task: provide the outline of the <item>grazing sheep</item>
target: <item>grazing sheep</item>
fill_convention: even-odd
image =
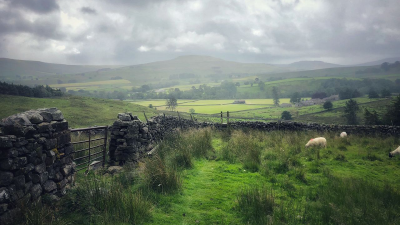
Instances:
[[[389,157],[391,158],[395,156],[396,155],[400,155],[400,145],[398,148],[391,152],[389,152]]]
[[[347,137],[347,133],[346,132],[342,132],[340,135],[341,138],[343,138]]]
[[[306,148],[315,146],[319,146],[327,148],[326,147],[327,143],[325,138],[323,137],[318,137],[313,139],[312,139],[309,141],[308,142],[305,146]]]

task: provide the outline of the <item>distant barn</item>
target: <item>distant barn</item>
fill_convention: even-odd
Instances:
[[[235,104],[246,104],[245,100],[236,100],[232,103]]]

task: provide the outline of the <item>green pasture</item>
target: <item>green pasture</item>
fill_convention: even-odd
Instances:
[[[151,103],[153,106],[153,107],[164,106],[166,105],[166,99],[158,99],[154,100],[138,101],[130,101],[128,100],[124,102],[128,102],[148,107]],[[192,102],[196,100],[187,100],[183,99],[181,100],[177,100],[178,104],[183,104],[188,102]]]
[[[121,101],[100,99],[74,96],[55,98],[32,98],[16,96],[0,95],[0,104],[1,108],[0,113],[0,119],[7,117],[11,115],[33,109],[56,107],[61,110],[70,127],[78,128],[79,127],[86,127],[96,125],[111,125],[117,118],[118,113],[125,112],[131,112],[137,115],[141,120],[145,120],[143,113],[145,110],[147,117],[150,117],[156,115],[156,111],[142,106]]]
[[[338,133],[329,132],[325,133],[312,131],[298,132],[239,130],[230,130],[218,131],[210,129],[188,130],[165,138],[152,157],[147,157],[133,167],[125,165],[124,172],[111,176],[102,170],[88,175],[78,174],[76,188],[68,191],[66,196],[53,207],[33,205],[32,210],[25,210],[25,215],[21,218],[41,224],[49,224],[57,217],[57,224],[152,224],[247,224],[251,225],[266,224],[352,224],[400,224],[400,158],[388,158],[388,153],[400,144],[399,138],[388,136],[369,136],[350,134],[346,139],[340,138]],[[327,148],[304,148],[309,139],[320,135],[327,139]]]
[[[195,113],[209,114],[213,114],[220,113],[222,110],[223,112],[230,111],[234,111],[249,110],[267,107],[268,106],[262,105],[255,105],[235,104],[230,104],[228,105],[216,105],[206,106],[208,105],[202,106],[192,106],[178,105],[175,110],[181,112],[189,112],[189,109],[193,108],[195,111]],[[163,107],[157,107],[158,110],[167,110],[166,106],[161,106]]]

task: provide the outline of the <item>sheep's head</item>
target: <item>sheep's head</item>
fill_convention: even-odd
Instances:
[[[392,158],[393,156],[393,154],[389,152],[389,157]]]

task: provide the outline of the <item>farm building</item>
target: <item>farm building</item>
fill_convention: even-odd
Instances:
[[[292,104],[288,103],[284,103],[280,104],[280,107],[287,108],[288,107],[292,107]]]
[[[236,100],[232,103],[235,104],[246,104],[245,100]]]
[[[311,99],[303,101],[300,102],[295,104],[296,107],[309,106],[313,105],[322,104],[326,102],[327,101],[335,101],[339,100],[339,95],[334,95],[321,99]]]

